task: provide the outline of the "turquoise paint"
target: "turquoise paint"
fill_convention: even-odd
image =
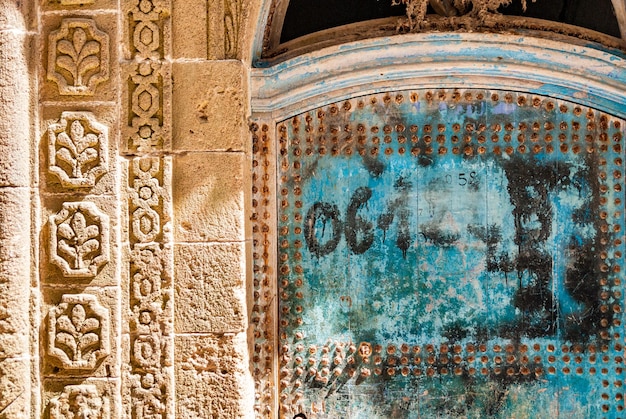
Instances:
[[[622,300],[611,293],[622,290],[614,281],[623,281],[623,274],[602,267],[621,263],[624,250],[623,232],[603,232],[601,213],[606,212],[609,226],[624,226],[623,191],[616,191],[624,171],[620,142],[624,121],[594,113],[589,121],[586,107],[575,113],[576,104],[539,97],[535,108],[532,95],[520,106],[515,93],[505,102],[506,91],[483,92],[484,99],[449,99],[427,99],[423,89],[413,104],[410,91],[402,91],[403,101],[397,105],[394,92],[386,105],[381,94],[374,106],[366,96],[361,109],[353,99],[349,110],[326,107],[300,115],[298,124],[287,121],[284,141],[280,141],[277,166],[290,168],[279,173],[279,217],[279,237],[289,245],[279,247],[279,283],[286,282],[279,308],[281,346],[288,360],[289,381],[281,390],[289,398],[302,391],[302,398],[292,404],[294,411],[327,418],[536,417],[588,418],[619,417],[624,400],[615,399],[622,389],[612,383],[622,382],[623,330]],[[591,268],[578,272],[585,276],[572,288],[572,273],[585,257],[591,258]],[[533,264],[548,257],[547,277]],[[606,303],[609,315],[590,314]],[[608,292],[608,300],[600,300],[600,292]],[[553,173],[544,180],[539,173]],[[489,100],[495,92],[501,100]],[[530,293],[527,303],[519,302]]]
[[[253,99],[253,108],[259,111],[286,111],[285,116],[307,109],[302,102],[321,104],[354,94],[366,94],[410,87],[435,88],[451,88],[473,84],[495,88],[512,89],[563,99],[578,97],[577,102],[617,115],[623,115],[626,110],[626,67],[623,52],[586,42],[572,40],[570,44],[553,40],[533,38],[533,31],[527,31],[527,36],[479,33],[449,34],[417,34],[370,39],[328,48],[281,62],[259,61],[254,65],[259,68],[253,72],[253,79],[258,86]],[[308,70],[324,68],[324,72]]]

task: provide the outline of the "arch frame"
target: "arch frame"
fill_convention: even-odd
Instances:
[[[278,119],[352,95],[410,88],[453,88],[457,87],[490,88],[540,94],[561,99],[573,99],[579,103],[615,115],[626,115],[626,53],[599,45],[568,38],[546,39],[529,30],[527,35],[483,33],[445,33],[411,34],[369,39],[330,47],[273,64],[266,62],[267,67],[251,69],[251,106],[253,114],[271,114]]]

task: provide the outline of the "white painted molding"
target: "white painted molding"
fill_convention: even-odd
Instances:
[[[463,33],[429,33],[391,36],[364,40],[330,47],[284,61],[267,68],[252,69],[251,77],[252,109],[255,114],[273,113],[275,118],[285,117],[357,94],[369,94],[383,91],[416,88],[488,88],[526,92],[575,101],[615,115],[626,115],[626,54],[591,42],[577,41],[573,43],[515,34]]]

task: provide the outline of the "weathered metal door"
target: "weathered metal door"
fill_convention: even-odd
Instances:
[[[532,94],[509,91],[444,89],[391,91],[348,99],[302,113],[276,124],[276,155],[266,149],[271,145],[267,135],[255,134],[257,185],[261,183],[263,170],[276,165],[277,241],[257,241],[258,254],[276,249],[278,308],[277,325],[279,398],[282,418],[302,413],[310,418],[557,417],[580,418],[620,417],[623,413],[623,255],[624,203],[623,120],[586,106]]]

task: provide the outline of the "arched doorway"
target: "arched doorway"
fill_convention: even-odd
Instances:
[[[626,82],[623,53],[603,45],[545,32],[523,30],[513,33],[422,33],[368,37],[337,45],[320,35],[317,50],[304,43],[261,62],[252,75],[253,143],[254,309],[255,338],[253,351],[259,415],[322,417],[517,417],[538,416],[617,417],[623,409],[622,267],[624,215],[623,184],[624,89]]]

